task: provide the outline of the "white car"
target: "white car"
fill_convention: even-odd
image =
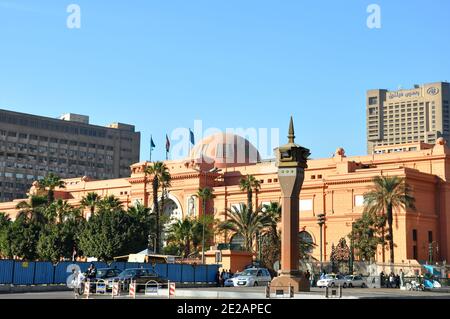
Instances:
[[[272,279],[269,271],[265,268],[249,268],[240,273],[238,277],[234,278],[234,283],[236,287],[244,287],[261,286],[265,286],[270,283]]]
[[[346,283],[345,277],[341,275],[328,274],[323,278],[317,281],[317,287],[323,288],[326,287],[331,287],[344,286],[344,283]]]
[[[238,285],[235,282],[237,278],[240,274],[241,273],[236,273],[238,274],[234,274],[232,278],[230,278],[226,279],[224,283],[224,287],[233,287]]]
[[[349,275],[345,277],[345,281],[343,285],[343,288],[347,288],[359,287],[363,288],[367,287],[366,281],[365,281],[363,277],[359,276],[351,275]]]

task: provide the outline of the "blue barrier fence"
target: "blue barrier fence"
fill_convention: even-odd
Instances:
[[[50,262],[32,262],[9,260],[0,260],[0,284],[29,285],[62,284],[66,283],[67,277],[71,274],[67,272],[68,265],[77,264],[80,268],[82,272],[86,271],[91,263],[77,262],[61,262],[55,265]],[[216,283],[216,274],[220,265],[200,265],[178,264],[152,264],[140,263],[114,262],[109,265],[103,262],[93,262],[97,268],[116,268],[122,270],[129,268],[144,268],[152,270],[161,277],[176,283]]]

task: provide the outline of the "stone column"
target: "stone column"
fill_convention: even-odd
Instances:
[[[295,292],[306,291],[310,291],[309,280],[302,275],[299,270],[299,197],[304,179],[304,171],[307,166],[307,159],[310,154],[309,150],[300,146],[295,143],[294,127],[292,116],[291,118],[288,139],[289,143],[276,149],[277,157],[278,175],[282,193],[282,202],[281,251],[281,270],[280,275],[272,280],[271,287],[272,290],[286,290],[293,286]]]

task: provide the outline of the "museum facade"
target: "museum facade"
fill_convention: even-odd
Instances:
[[[449,260],[450,253],[450,151],[444,139],[440,138],[433,144],[417,143],[407,144],[409,151],[347,157],[343,149],[339,147],[331,158],[309,159],[300,199],[300,231],[303,238],[316,244],[311,256],[319,260],[319,226],[316,219],[319,214],[326,214],[326,222],[323,229],[322,249],[324,262],[329,260],[332,247],[351,232],[353,222],[362,216],[365,193],[371,190],[374,176],[397,176],[405,178],[416,200],[416,210],[404,209],[394,212],[394,237],[396,262],[406,263],[410,260],[426,261],[432,257],[433,261]],[[212,214],[219,219],[226,219],[226,209],[247,202],[246,193],[239,189],[239,180],[248,175],[254,175],[261,183],[261,188],[254,196],[254,205],[260,206],[272,202],[280,202],[281,193],[275,160],[261,160],[258,152],[254,146],[241,136],[219,133],[207,137],[193,148],[189,157],[183,160],[165,161],[172,177],[171,186],[164,204],[164,214],[180,219],[190,216],[202,216],[201,202],[196,194],[199,188],[208,187],[213,188],[215,197],[206,205],[206,214]],[[106,180],[92,180],[88,177],[66,179],[66,188],[57,190],[56,197],[67,200],[69,204],[77,206],[88,193],[95,192],[102,196],[114,195],[121,200],[125,208],[140,203],[152,207],[152,194],[151,179],[143,172],[150,162],[141,162],[131,165],[131,177]],[[0,212],[7,212],[13,219],[17,213],[17,201],[0,204]],[[377,262],[389,262],[389,251],[378,250],[376,258]],[[213,244],[223,243],[223,238],[218,236]],[[238,238],[227,238],[226,241],[238,242]],[[90,212],[85,211],[87,219]]]

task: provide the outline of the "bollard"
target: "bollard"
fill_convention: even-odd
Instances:
[[[136,282],[130,282],[129,289],[129,296],[133,298],[134,299],[136,299]]]
[[[115,282],[113,283],[112,292],[112,298],[114,299],[115,296],[119,296],[120,286],[119,287],[119,282]]]
[[[169,293],[168,297],[170,300],[171,296],[175,296],[175,292],[176,284],[174,283],[170,283],[170,280],[168,283],[168,295]]]
[[[84,282],[85,287],[84,288],[84,292],[86,299],[89,299],[90,291],[90,279],[87,279],[85,283]]]

